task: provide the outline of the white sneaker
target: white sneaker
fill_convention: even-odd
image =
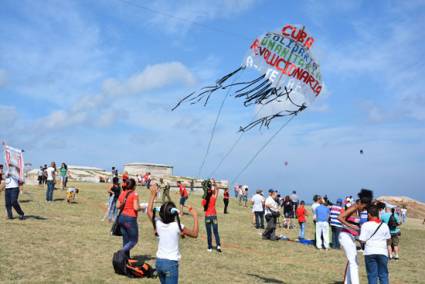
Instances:
[[[222,252],[221,247],[219,246],[216,247],[217,252]]]
[[[207,249],[208,252],[212,252],[212,249]]]

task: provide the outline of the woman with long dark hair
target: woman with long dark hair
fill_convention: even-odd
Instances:
[[[181,257],[179,249],[179,241],[180,237],[188,236],[193,238],[197,238],[199,229],[198,228],[198,222],[196,210],[189,208],[189,212],[193,215],[194,225],[192,230],[180,223],[179,212],[174,203],[170,201],[164,202],[160,208],[153,208],[153,205],[159,191],[157,184],[154,181],[151,185],[151,194],[147,210],[147,215],[152,221],[155,233],[159,237],[158,249],[156,255],[156,267],[161,284],[173,284],[178,283],[179,267],[179,261]],[[159,216],[156,218],[156,212],[159,212]]]
[[[202,206],[204,207],[205,217],[205,223],[207,235],[208,247],[208,252],[212,252],[212,231],[213,231],[216,243],[216,249],[218,252],[222,252],[221,247],[220,238],[218,230],[217,212],[215,207],[217,198],[219,193],[219,189],[214,181],[207,190],[206,196],[202,201]]]
[[[357,249],[355,241],[358,237],[360,233],[360,212],[364,210],[368,205],[370,205],[373,199],[373,192],[369,190],[363,189],[358,195],[359,199],[356,203],[352,205],[339,215],[338,220],[343,224],[343,228],[339,236],[339,240],[340,244],[344,250],[348,261],[344,278],[344,283],[359,284],[359,266],[357,256]]]
[[[139,204],[139,199],[138,195],[136,191],[136,181],[132,178],[128,179],[125,189],[120,195],[117,202],[116,207],[119,209],[123,209],[121,214],[118,220],[123,238],[123,247],[122,249],[127,255],[130,259],[130,250],[137,244],[138,240],[138,227],[137,220],[138,212],[142,209]]]

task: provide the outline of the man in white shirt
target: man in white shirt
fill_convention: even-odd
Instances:
[[[375,205],[371,205],[368,209],[368,217],[369,221],[365,223],[361,226],[361,230],[359,238],[360,241],[365,244],[364,252],[366,269],[368,279],[368,283],[377,283],[378,277],[381,284],[385,284],[389,283],[388,276],[388,253],[387,244],[391,238],[390,231],[388,225],[379,219],[379,208]]]
[[[279,208],[278,204],[275,200],[277,195],[277,192],[272,189],[269,190],[269,195],[266,200],[265,203],[265,218],[267,222],[267,225],[265,230],[262,235],[263,239],[275,240],[279,239],[275,236],[276,224],[276,220],[279,214]]]
[[[24,213],[20,206],[19,201],[18,203],[19,191],[19,181],[16,177],[10,176],[7,172],[5,182],[5,205],[7,213],[7,218],[9,219],[13,219],[12,208],[14,208],[18,214],[20,220],[24,220]]]
[[[253,204],[253,208],[252,211],[254,212],[255,216],[255,225],[256,229],[260,229],[258,228],[264,229],[264,210],[265,198],[261,195],[262,191],[263,190],[257,190],[255,195],[251,198],[251,203]]]
[[[47,182],[46,201],[49,202],[53,202],[53,193],[55,185],[56,167],[55,162],[52,162],[50,167],[46,168]]]

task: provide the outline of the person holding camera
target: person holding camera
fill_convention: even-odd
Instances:
[[[270,189],[269,191],[269,195],[266,200],[265,203],[265,218],[267,223],[266,228],[262,235],[263,240],[264,239],[271,240],[276,240],[278,239],[275,234],[276,228],[276,221],[280,214],[279,211],[279,206],[275,199],[277,195],[277,191]]]
[[[373,192],[369,190],[363,189],[358,195],[360,199],[354,204],[341,213],[338,219],[342,224],[343,228],[339,236],[339,240],[340,244],[344,250],[346,256],[348,261],[344,278],[344,283],[359,284],[359,266],[357,258],[357,249],[355,241],[358,237],[360,232],[360,212],[370,205],[373,199]]]

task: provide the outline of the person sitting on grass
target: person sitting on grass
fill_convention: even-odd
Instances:
[[[388,225],[379,219],[379,209],[375,204],[368,207],[368,221],[362,224],[359,239],[364,245],[365,243],[364,250],[365,262],[368,281],[369,284],[376,284],[378,279],[381,284],[385,284],[389,283],[388,274],[388,254],[387,245],[391,238],[390,231]]]
[[[216,206],[215,208],[217,198],[219,193],[219,189],[214,182],[210,189],[208,189],[206,197],[202,201],[201,203],[204,208],[205,214],[205,223],[207,235],[208,248],[208,252],[212,252],[212,236],[211,227],[214,234],[215,239],[216,243],[216,248],[217,252],[222,252],[221,247],[220,238],[218,230],[218,224]]]
[[[178,211],[174,203],[169,201],[162,204],[162,205],[159,209],[159,217],[155,217],[157,209],[152,208],[159,190],[156,183],[152,181],[151,188],[151,193],[147,210],[147,215],[152,221],[155,232],[159,239],[158,248],[156,255],[156,268],[161,284],[178,283],[179,268],[179,261],[181,257],[179,249],[179,240],[180,236],[188,236],[196,239],[199,231],[197,213],[193,208],[189,207],[189,213],[193,215],[194,225],[192,229],[187,228],[182,224],[180,222]]]

